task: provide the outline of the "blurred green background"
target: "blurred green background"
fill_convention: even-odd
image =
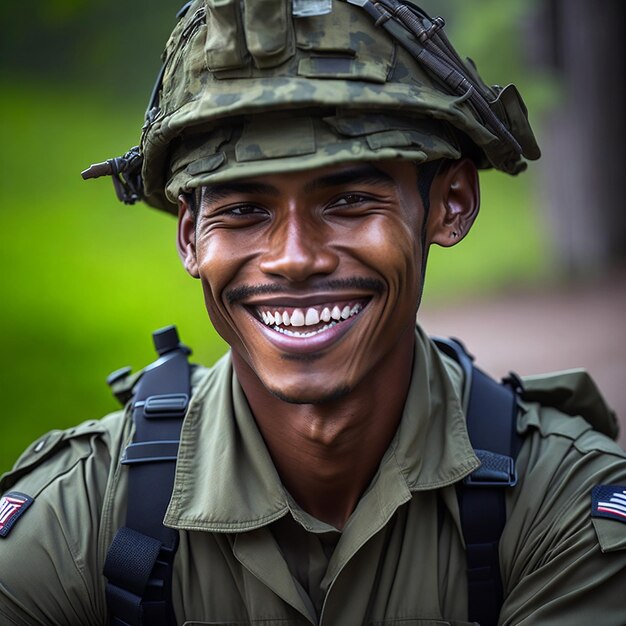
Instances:
[[[95,3],[84,0],[38,0],[22,10],[4,3],[0,16],[5,27],[1,45],[0,90],[0,169],[3,178],[0,190],[0,255],[2,303],[0,309],[2,405],[0,428],[0,470],[7,469],[25,445],[52,427],[63,428],[117,408],[103,380],[110,371],[127,364],[137,369],[152,360],[151,330],[175,322],[184,341],[193,347],[196,361],[211,365],[225,349],[206,318],[198,283],[185,275],[174,249],[175,221],[142,205],[127,207],[117,202],[109,179],[83,182],[79,172],[91,163],[121,154],[138,142],[144,107],[158,67],[160,54],[179,7],[176,2],[138,0]],[[471,236],[455,249],[433,251],[428,270],[426,301],[441,301],[451,294],[482,294],[553,279],[556,272],[534,190],[535,171],[532,165],[528,173],[515,179],[490,172],[483,176],[483,211]],[[448,20],[449,33],[462,54],[471,55],[489,82],[516,82],[524,95],[538,127],[538,116],[558,101],[559,87],[544,74],[528,67],[523,53],[521,24],[536,3],[525,0],[424,2],[424,6],[453,17]]]

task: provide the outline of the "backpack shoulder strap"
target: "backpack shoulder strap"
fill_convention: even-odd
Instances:
[[[153,336],[159,358],[145,369],[139,381],[130,407],[135,425],[135,436],[122,455],[121,464],[128,466],[127,525],[118,530],[109,548],[104,567],[104,574],[108,580],[106,594],[111,626],[169,626],[175,624],[171,598],[171,588],[174,556],[178,545],[178,531],[163,526],[163,520],[172,492],[181,427],[190,399],[190,367],[187,358],[191,350],[180,344],[176,327],[170,326],[155,332]]]
[[[461,523],[466,548],[468,587],[468,618],[485,626],[496,625],[502,602],[502,587],[499,564],[498,545],[506,520],[505,489],[514,486],[517,481],[515,459],[521,445],[521,439],[516,430],[518,408],[517,399],[517,380],[513,377],[499,384],[473,364],[473,359],[461,342],[455,339],[434,338],[438,349],[458,362],[464,372],[464,395],[467,402],[467,425],[469,438],[482,465],[457,486]]]

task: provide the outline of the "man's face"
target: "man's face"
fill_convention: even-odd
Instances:
[[[252,371],[268,391],[289,402],[320,403],[354,390],[395,351],[412,354],[413,330],[422,287],[422,274],[429,237],[414,164],[406,161],[387,161],[372,164],[358,163],[240,180],[204,188],[195,227],[187,226],[192,258],[186,260],[187,269],[202,282],[207,310],[217,331],[232,347],[235,362]]]

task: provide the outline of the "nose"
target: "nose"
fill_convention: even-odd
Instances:
[[[332,273],[337,267],[339,259],[336,253],[328,246],[322,226],[311,219],[307,220],[294,213],[287,216],[283,216],[273,229],[269,237],[267,249],[260,260],[260,269],[267,274],[282,277],[292,282],[301,282],[315,275],[327,275]]]

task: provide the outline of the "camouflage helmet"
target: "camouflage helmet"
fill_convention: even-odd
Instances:
[[[526,167],[524,159],[537,159],[540,153],[528,122],[526,109],[515,87],[486,87],[471,62],[463,63],[441,31],[443,19],[430,19],[421,9],[404,0],[226,0],[194,0],[186,4],[162,54],[164,63],[147,112],[140,145],[122,157],[98,164],[82,174],[86,177],[112,173],[119,197],[127,203],[142,199],[152,206],[175,214],[178,195],[203,185],[237,178],[306,169],[350,161],[404,158],[420,162],[444,158],[471,157],[480,168],[494,167],[514,175]]]

